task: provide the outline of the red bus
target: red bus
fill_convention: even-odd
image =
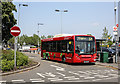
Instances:
[[[43,59],[47,59],[61,61],[69,63],[95,63],[96,61],[96,55],[97,57],[96,48],[96,41],[94,36],[88,35],[73,35],[69,36],[57,37],[45,39],[41,40],[41,56]]]

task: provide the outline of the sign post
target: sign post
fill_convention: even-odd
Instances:
[[[117,59],[118,51],[118,44],[117,46],[118,38],[118,23],[117,25],[113,27],[113,32],[115,40],[115,48],[116,52],[115,57],[115,63],[117,63]]]
[[[17,45],[17,37],[21,32],[20,28],[16,26],[14,26],[10,29],[10,33],[14,36],[15,36],[14,51],[14,68],[16,71],[16,57]]]

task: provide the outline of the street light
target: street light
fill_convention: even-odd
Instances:
[[[61,13],[61,33],[62,35],[62,12],[68,12],[68,10],[59,10],[57,9],[54,11],[59,12]]]
[[[29,6],[26,4],[19,4],[19,8],[18,15],[18,25],[19,27],[19,23],[20,11],[20,6],[27,6],[25,7]]]
[[[19,23],[20,13],[20,6],[26,6],[27,7],[29,5],[25,4],[19,4],[18,16],[18,25],[19,27]],[[19,38],[19,44],[20,42],[20,36]]]
[[[118,32],[117,30],[117,35],[114,35],[115,39],[115,48],[116,52],[115,57],[115,63],[117,63],[117,61],[118,49],[117,51],[118,47],[117,40],[118,36]],[[115,27],[116,25],[116,10],[117,12],[116,2],[114,2],[114,7],[115,19]]]
[[[38,32],[37,30],[38,34],[38,38],[39,36],[39,25],[43,25],[43,23],[38,23]],[[38,48],[39,46],[39,37],[38,39]]]

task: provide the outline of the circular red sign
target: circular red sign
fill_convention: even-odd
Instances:
[[[18,36],[21,32],[20,28],[16,26],[13,26],[10,31],[10,33],[14,36]]]
[[[117,27],[120,25],[116,24]]]

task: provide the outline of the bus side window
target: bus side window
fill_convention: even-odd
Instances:
[[[73,41],[68,41],[67,44],[67,52],[73,52],[73,47],[74,49],[73,45]]]

